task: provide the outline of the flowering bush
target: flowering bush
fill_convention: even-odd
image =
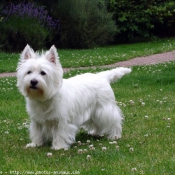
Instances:
[[[12,3],[4,9],[2,10],[1,15],[3,19],[3,20],[0,21],[0,28],[2,35],[0,39],[0,48],[1,50],[12,51],[18,51],[22,49],[27,43],[30,44],[36,49],[42,48],[51,43],[54,37],[59,31],[60,27],[60,23],[59,20],[55,19],[48,15],[48,13],[44,8],[43,6],[37,6],[35,3],[31,2],[26,3],[22,2],[18,4],[16,4]]]
[[[43,26],[47,26],[49,29],[54,30],[59,30],[59,20],[55,20],[51,17],[49,16],[47,11],[45,10],[43,6],[37,6],[32,2],[30,2],[26,3],[22,2],[18,4],[13,4],[13,3],[8,6],[3,11],[2,9],[2,13],[8,20],[8,17],[10,17],[14,15],[20,18],[26,18],[37,19]]]

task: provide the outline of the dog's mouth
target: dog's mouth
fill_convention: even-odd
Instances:
[[[39,89],[35,86],[30,86],[30,88],[36,90],[34,89]]]

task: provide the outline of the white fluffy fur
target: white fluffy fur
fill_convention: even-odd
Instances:
[[[75,141],[75,137],[78,130],[81,126],[91,134],[96,135],[107,135],[108,139],[115,139],[121,137],[122,128],[121,124],[123,119],[122,112],[116,104],[115,97],[110,85],[111,82],[116,81],[126,74],[130,73],[131,69],[122,67],[107,71],[101,72],[96,74],[88,73],[67,79],[62,79],[63,73],[62,67],[59,61],[56,48],[52,46],[49,51],[41,53],[43,54],[35,53],[27,44],[21,55],[17,70],[17,85],[20,91],[25,97],[27,110],[31,120],[30,129],[30,138],[33,141],[25,146],[30,147],[41,146],[48,140],[52,139],[52,148],[56,150],[60,149],[67,148]],[[33,87],[32,82],[35,82]]]

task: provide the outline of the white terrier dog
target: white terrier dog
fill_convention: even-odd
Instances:
[[[26,97],[26,105],[27,111],[30,116],[31,123],[30,124],[30,137],[32,142],[26,145],[26,147],[42,146],[47,140],[52,139],[52,149],[58,150],[60,149],[69,148],[71,144],[75,141],[76,134],[79,128],[82,127],[92,135],[107,135],[108,139],[121,138],[122,126],[121,127],[123,117],[122,112],[116,104],[115,97],[112,89],[109,83],[116,81],[126,74],[130,73],[132,69],[126,68],[118,68],[108,71],[104,71],[96,74],[88,73],[67,79],[62,79],[63,73],[62,66],[61,66],[55,46],[52,46],[49,51],[41,53],[43,54],[36,53],[27,44],[21,55],[17,70],[17,85],[20,91]]]

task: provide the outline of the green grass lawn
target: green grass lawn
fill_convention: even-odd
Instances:
[[[167,175],[174,174],[175,170],[175,156],[174,152],[175,148],[175,98],[175,62],[155,65],[134,67],[132,73],[124,77],[119,82],[112,84],[113,89],[116,96],[117,101],[125,116],[122,138],[113,143],[104,138],[95,138],[87,135],[84,131],[80,131],[75,139],[83,144],[76,143],[71,146],[70,150],[64,150],[54,151],[50,149],[50,143],[43,147],[26,149],[25,146],[30,141],[28,132],[29,118],[25,110],[25,102],[23,97],[19,93],[16,87],[16,78],[0,78],[0,97],[1,101],[0,110],[0,136],[1,140],[0,147],[0,153],[1,157],[0,162],[0,174],[12,174],[19,173],[32,174],[36,173],[41,174],[55,174],[64,174],[101,175],[130,175],[135,174],[158,175]],[[65,74],[65,79],[78,73],[83,73],[87,71],[75,71]],[[52,157],[47,156],[48,151],[52,153]],[[90,144],[94,146],[95,150],[90,148]],[[82,150],[83,154],[79,154]]]
[[[116,63],[116,62],[128,60],[135,57],[151,55],[152,54],[164,52],[174,50],[175,48],[175,38],[171,38],[167,39],[160,39],[155,41],[142,43],[124,44],[117,45],[113,46],[103,47],[91,49],[83,50],[68,50],[58,49],[59,56],[63,67],[66,68],[73,67],[96,66],[109,64]],[[12,72],[16,71],[17,64],[19,57],[20,54],[14,54],[0,53],[0,72]]]

